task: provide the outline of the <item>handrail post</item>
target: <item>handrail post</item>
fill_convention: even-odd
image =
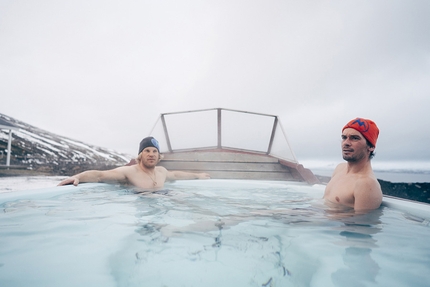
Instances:
[[[165,118],[163,113],[161,116],[161,119],[165,135],[166,139],[166,141],[169,152],[172,152],[172,149],[169,136],[166,123]]]
[[[271,135],[269,144],[267,152],[268,156],[269,155],[271,151],[274,139],[275,133],[276,133],[276,129],[278,121],[278,117],[276,115],[274,118],[274,121]]]
[[[7,158],[6,165],[9,166],[10,166],[11,149],[12,133],[12,129],[10,129],[9,132],[8,144],[7,153]]]
[[[221,135],[222,131],[221,124],[221,108],[218,108],[217,111],[217,128],[218,132],[217,139],[217,145],[218,149],[220,149],[222,145],[222,140]]]

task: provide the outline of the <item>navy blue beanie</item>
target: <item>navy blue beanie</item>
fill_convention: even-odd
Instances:
[[[139,150],[138,154],[140,154],[145,148],[150,147],[155,147],[160,153],[159,145],[158,141],[155,138],[151,137],[146,137],[141,141],[139,146]]]

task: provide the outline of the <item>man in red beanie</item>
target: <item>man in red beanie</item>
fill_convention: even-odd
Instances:
[[[159,151],[159,145],[157,140],[152,137],[146,137],[141,141],[139,146],[138,157],[135,164],[120,167],[110,170],[101,171],[97,170],[90,170],[77,174],[62,181],[58,185],[58,186],[72,184],[76,186],[80,183],[85,182],[98,182],[113,183],[115,182],[132,185],[138,188],[154,190],[162,188],[166,180],[206,179],[211,177],[206,173],[196,173],[177,171],[169,171],[165,168],[157,165],[161,158]]]
[[[376,144],[379,133],[379,129],[373,121],[361,118],[356,118],[347,123],[342,130],[342,155],[346,163],[342,163],[337,166],[330,180],[325,189],[324,198],[329,201],[353,208],[357,211],[362,211],[378,209],[382,201],[382,193],[380,185],[375,176],[372,169],[370,160],[374,155]]]

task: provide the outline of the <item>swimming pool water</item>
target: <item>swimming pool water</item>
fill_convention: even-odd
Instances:
[[[104,184],[83,184],[78,187],[68,186],[0,194],[0,286],[309,286],[427,286],[430,279],[430,246],[427,241],[430,235],[429,218],[413,215],[398,209],[384,207],[365,215],[352,216],[349,210],[334,210],[326,207],[321,199],[325,187],[282,182],[230,180],[207,180],[203,181],[180,181],[166,185],[166,189],[153,194],[138,194],[124,187]]]

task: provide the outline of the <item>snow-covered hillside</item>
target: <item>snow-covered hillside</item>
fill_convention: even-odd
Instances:
[[[129,162],[131,156],[119,153],[109,149],[88,144],[62,136],[57,135],[12,118],[0,113],[0,122],[11,124],[19,129],[13,131],[12,142],[12,150],[10,164],[18,166],[26,166],[32,169],[40,169],[57,174],[66,174],[75,172],[90,168],[105,168],[123,165]],[[7,130],[0,130],[0,165],[6,165],[7,146],[9,135]]]

